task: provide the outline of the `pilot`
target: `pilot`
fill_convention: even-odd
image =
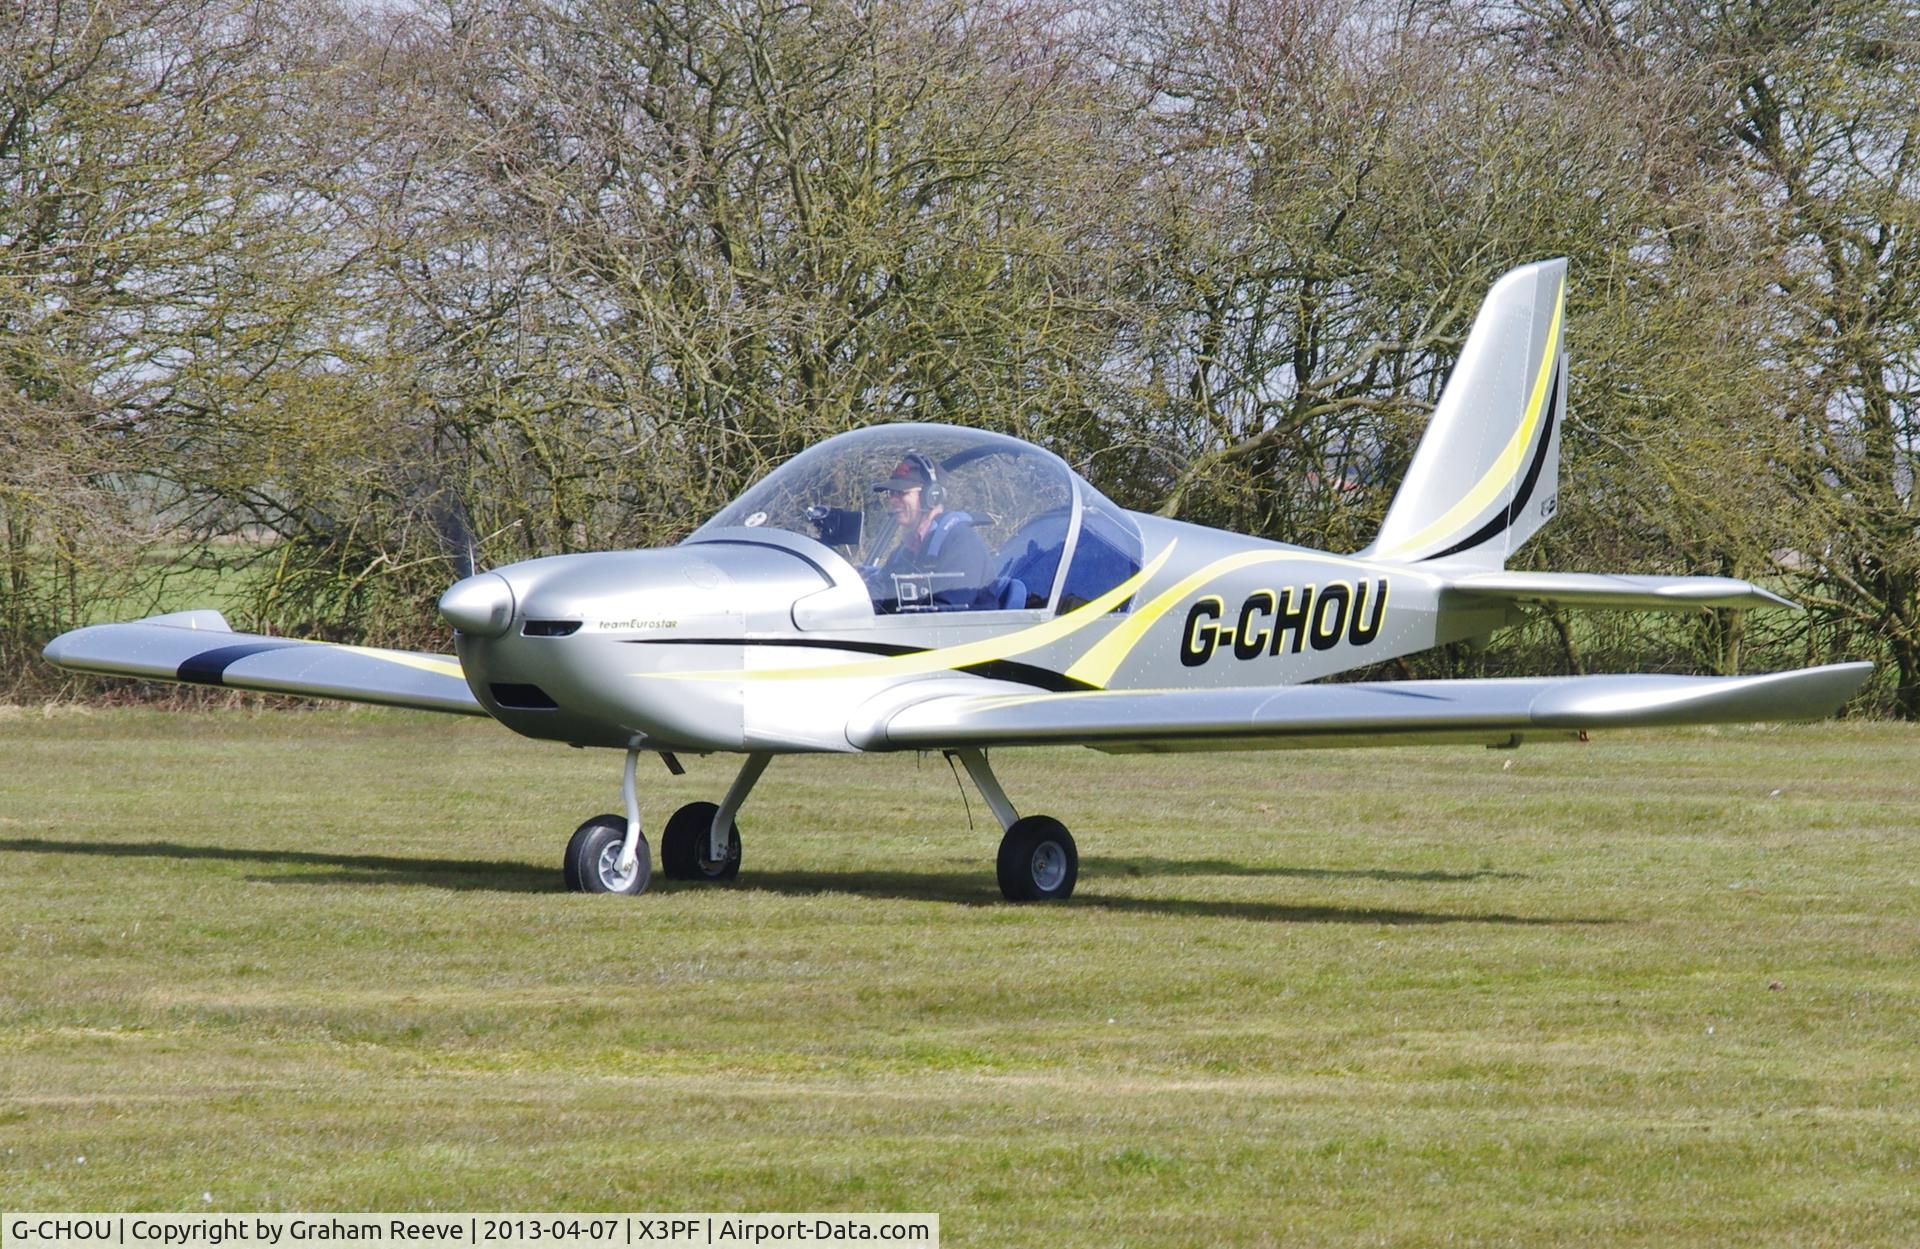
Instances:
[[[988,581],[989,554],[968,513],[946,509],[944,485],[931,458],[915,450],[908,450],[888,478],[875,482],[872,489],[885,495],[885,505],[899,527],[900,543],[877,571],[881,597],[894,600],[899,610],[962,610],[974,607]]]

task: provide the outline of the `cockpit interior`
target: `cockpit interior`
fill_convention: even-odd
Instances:
[[[780,466],[713,518],[692,540],[722,529],[778,529],[827,546],[859,571],[877,614],[964,611],[1068,612],[1098,597],[1140,570],[1142,541],[1133,520],[1052,453],[1012,437],[977,430],[931,425],[890,425],[854,431],[827,440]],[[977,537],[987,556],[963,572],[936,558],[944,542],[971,544],[962,527]],[[911,512],[887,497],[906,493]],[[904,510],[919,531],[910,533],[900,520]]]

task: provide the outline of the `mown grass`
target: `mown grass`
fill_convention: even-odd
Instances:
[[[945,762],[905,757],[777,760],[743,815],[747,866],[735,889],[660,886],[640,900],[559,893],[558,851],[575,822],[617,805],[617,757],[525,743],[487,725],[392,713],[25,713],[0,718],[0,1205],[10,1209],[892,1209],[940,1211],[948,1244],[1911,1244],[1920,1234],[1920,778],[1914,730],[1868,725],[1606,736],[1584,747],[1119,758],[1076,752],[1004,752],[999,770],[1017,804],[1065,819],[1084,852],[1079,896],[1062,908],[998,903],[988,817],[975,797],[972,833]],[[726,759],[648,778],[648,818],[725,787]]]

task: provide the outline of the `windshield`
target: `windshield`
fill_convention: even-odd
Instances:
[[[1076,477],[1056,455],[1019,440],[981,431],[930,425],[890,425],[839,435],[795,457],[746,492],[699,531],[738,527],[783,529],[830,545],[860,569],[878,613],[1037,609],[1051,606],[1057,574],[1076,520]]]

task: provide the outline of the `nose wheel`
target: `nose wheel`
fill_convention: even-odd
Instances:
[[[631,863],[622,865],[628,834],[628,820],[617,815],[603,814],[586,821],[574,833],[565,852],[563,870],[568,888],[574,892],[636,894],[644,892],[651,879],[651,856],[644,835],[637,838],[636,852]]]

